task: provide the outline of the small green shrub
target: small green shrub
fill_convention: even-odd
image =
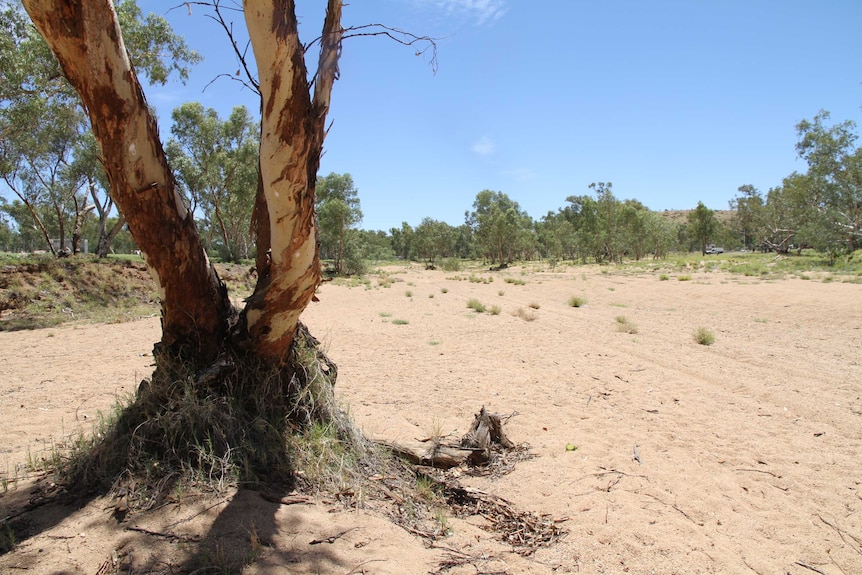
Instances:
[[[461,267],[460,261],[455,258],[446,258],[441,261],[440,265],[442,270],[447,272],[460,271]]]
[[[537,302],[531,302],[529,305],[529,307],[536,310],[540,309],[541,305]]]
[[[705,327],[701,326],[696,329],[693,334],[693,338],[698,344],[708,346],[712,345],[715,341],[715,334],[709,329]]]
[[[677,277],[678,281],[689,281],[691,280],[691,276],[689,275],[681,275]]]
[[[408,290],[405,292],[405,296],[409,298],[413,296],[413,292],[410,290]]]
[[[486,310],[486,306],[477,299],[471,298],[467,303],[467,307],[473,310],[478,313],[484,313]]]
[[[669,279],[669,275],[664,273],[659,276],[660,281],[668,281]]]
[[[500,306],[496,305],[492,305],[488,310],[491,315],[499,315],[501,311],[501,310]]]
[[[449,292],[448,288],[444,287],[443,287],[440,289],[441,293],[445,294]]]
[[[394,319],[390,322],[395,325],[405,325],[409,324],[409,320],[399,319]]]
[[[584,306],[588,301],[584,298],[579,296],[572,296],[568,301],[568,305],[572,307],[579,308]]]
[[[615,319],[618,331],[630,334],[638,334],[638,327],[624,316],[617,316]]]

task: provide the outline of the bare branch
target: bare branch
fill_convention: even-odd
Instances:
[[[328,111],[333,83],[339,78],[339,71],[338,62],[341,54],[344,31],[341,25],[341,18],[342,4],[341,0],[329,0],[322,35],[319,40],[321,48],[314,86],[313,102],[322,121]],[[325,137],[325,129],[320,135]]]
[[[436,39],[429,36],[419,36],[401,29],[376,23],[357,26],[352,26],[343,29],[343,39],[359,37],[375,37],[380,36],[388,38],[402,45],[414,48],[416,56],[425,55],[430,51],[429,65],[435,75],[438,68]],[[321,42],[321,38],[319,37],[305,46],[306,53],[314,44]]]
[[[205,17],[209,18],[219,24],[226,34],[237,59],[247,79],[243,80],[238,78],[239,72],[235,75],[226,73],[220,74],[205,85],[204,91],[220,77],[228,77],[240,83],[260,96],[260,89],[259,82],[249,68],[246,57],[250,46],[250,40],[246,42],[245,48],[240,51],[233,30],[233,23],[228,23],[222,13],[222,9],[242,13],[242,9],[240,6],[224,8],[220,0],[212,0],[212,2],[201,1],[185,2],[170,9],[169,12],[182,7],[186,7],[190,15],[192,12],[192,5],[204,6],[211,9],[215,15],[205,13]]]

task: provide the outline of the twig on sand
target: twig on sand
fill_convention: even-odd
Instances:
[[[770,471],[757,469],[747,468],[734,468],[734,471],[749,472],[761,473],[773,476],[774,477],[780,479],[782,476],[774,473]]]
[[[376,562],[383,562],[387,559],[371,559],[363,562],[354,567],[344,575],[352,575],[356,573],[366,573],[363,567],[369,563]],[[357,571],[360,570],[362,571]]]
[[[705,523],[697,521],[690,516],[684,511],[675,504],[669,504],[665,502],[659,498],[651,494],[647,493],[643,493],[643,494],[669,507],[671,507],[677,511],[681,514],[687,519],[698,526],[703,527]]]
[[[845,531],[834,524],[828,521],[820,515],[818,514],[819,519],[824,523],[835,530],[839,535],[843,541],[855,551],[860,554],[862,554],[862,539],[859,538],[850,533]],[[853,540],[852,542],[847,540],[848,537]]]
[[[173,541],[194,542],[197,540],[193,537],[189,537],[167,532],[161,532],[133,526],[127,526],[124,530],[129,531],[136,532]]]
[[[810,570],[818,573],[822,575],[826,575],[826,573],[820,569],[811,565],[805,563],[801,561],[796,561],[795,564]]]
[[[358,528],[354,527],[342,531],[334,535],[327,537],[319,539],[315,539],[309,542],[309,545],[315,545],[325,543],[331,544],[335,542],[335,541],[351,531],[352,531]]]

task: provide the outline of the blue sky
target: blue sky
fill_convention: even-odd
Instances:
[[[425,216],[459,226],[479,191],[490,189],[506,193],[535,219],[564,206],[566,196],[588,194],[590,182],[610,181],[618,199],[636,198],[653,210],[694,208],[699,200],[714,209],[725,209],[741,184],[752,184],[764,192],[795,170],[806,169],[795,153],[795,124],[825,108],[835,120],[859,120],[862,97],[862,3],[858,0],[649,0],[353,0],[344,9],[344,26],[379,23],[438,38],[438,71],[434,75],[426,58],[392,42],[376,38],[349,39],[344,44],[340,80],[336,83],[321,174],[350,172],[355,180],[364,213],[362,228],[387,230],[405,221],[416,227]],[[177,82],[147,90],[148,99],[158,110],[167,134],[172,109],[185,101],[199,101],[227,116],[235,104],[258,110],[253,94],[224,78],[203,89],[219,73],[234,73],[238,67],[221,31],[195,7],[191,16],[184,7],[165,14],[175,28],[205,59],[185,87]],[[297,10],[308,40],[318,35],[325,2],[299,0]],[[164,13],[171,0],[140,0],[142,10]],[[236,26],[243,26],[241,14],[235,14]]]

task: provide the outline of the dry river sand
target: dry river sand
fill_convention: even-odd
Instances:
[[[690,281],[661,280],[658,274],[582,268],[472,272],[491,283],[470,282],[470,272],[429,271],[402,265],[359,285],[327,283],[303,318],[339,367],[338,396],[368,436],[408,441],[439,431],[459,437],[481,406],[512,417],[505,426],[512,440],[529,444],[536,457],[519,463],[513,473],[499,478],[465,478],[465,484],[502,496],[521,509],[561,518],[569,534],[559,543],[522,558],[481,528],[481,518],[449,519],[453,534],[431,546],[371,511],[344,508],[324,498],[311,505],[278,505],[245,491],[216,498],[185,501],[116,522],[110,500],[96,499],[83,508],[39,509],[15,551],[0,557],[0,573],[117,573],[171,572],[189,553],[184,541],[210,541],[212,553],[230,553],[230,540],[257,536],[264,547],[243,573],[473,574],[478,573],[717,573],[854,575],[862,573],[862,285],[818,278],[774,280],[690,270]],[[9,483],[0,497],[0,517],[30,497],[25,464],[111,408],[115,396],[130,393],[151,370],[151,350],[160,333],[157,318],[119,324],[76,326],[0,334],[0,478]],[[698,345],[691,334],[701,325],[715,333],[713,346]],[[466,307],[471,297],[500,312],[478,314]],[[456,556],[472,561],[443,571],[441,564]],[[618,330],[620,315],[636,327],[637,334]],[[574,295],[587,300],[579,309],[566,302]],[[338,534],[331,543],[309,544]]]

